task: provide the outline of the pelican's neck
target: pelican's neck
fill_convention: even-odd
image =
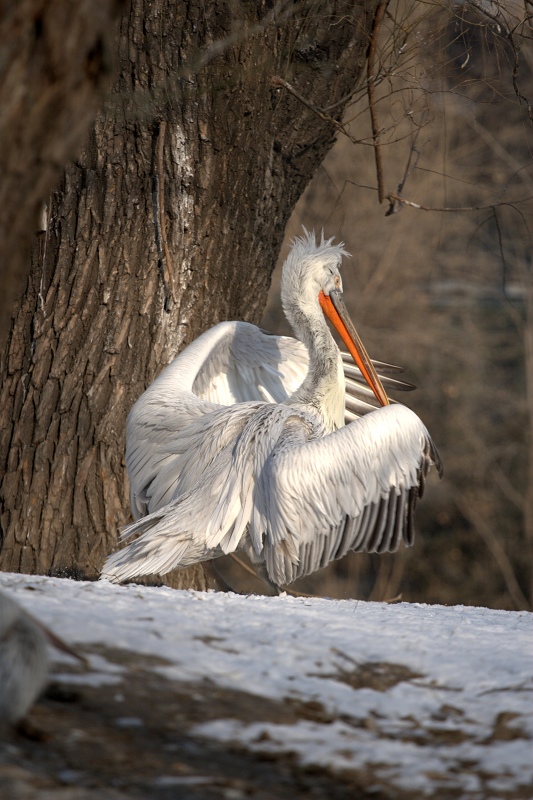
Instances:
[[[284,303],[284,311],[297,337],[306,345],[309,352],[309,369],[305,380],[289,400],[290,404],[301,403],[313,406],[323,418],[327,433],[344,426],[345,400],[345,382],[340,352],[330,332],[317,299],[315,309],[314,304]]]

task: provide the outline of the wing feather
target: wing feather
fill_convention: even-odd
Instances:
[[[344,555],[349,549],[380,553],[396,550],[402,540],[407,545],[412,545],[414,509],[429,468],[433,463],[441,470],[439,457],[423,424],[413,412],[401,405],[392,405],[374,412],[325,437],[294,446],[280,446],[267,461],[258,481],[257,490],[263,495],[261,501],[268,510],[269,530],[264,542],[264,558],[270,577],[277,584],[284,585]],[[297,558],[290,557],[290,551],[296,548]]]
[[[391,493],[388,497],[382,498],[378,505],[378,511],[376,521],[369,536],[365,540],[365,549],[369,552],[373,553],[378,552],[380,544],[384,535],[384,532],[390,518],[391,508]]]
[[[337,560],[345,556],[351,548],[351,545],[353,541],[353,534],[356,523],[356,519],[348,516],[346,516],[344,521],[341,526],[337,536],[331,537],[336,539],[337,546],[333,556],[333,560]]]

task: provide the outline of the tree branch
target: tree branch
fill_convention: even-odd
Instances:
[[[505,206],[513,208],[519,203],[526,202],[532,199],[530,196],[512,201],[500,201],[484,205],[449,207],[437,207],[427,206],[411,201],[397,193],[388,193],[387,198],[390,202],[390,206],[387,212],[387,215],[398,212],[402,206],[408,206],[417,209],[429,212],[470,212],[488,210],[496,211],[497,208]]]
[[[380,204],[385,198],[384,190],[382,157],[381,153],[379,128],[375,99],[375,89],[376,81],[375,66],[376,44],[384,14],[388,5],[388,0],[383,0],[377,8],[372,27],[367,57],[367,65],[368,81],[367,90],[371,123],[374,148],[378,193],[378,197]]]

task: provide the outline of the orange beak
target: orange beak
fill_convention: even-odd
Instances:
[[[382,406],[389,405],[390,403],[382,384],[358,334],[349,316],[340,292],[333,290],[328,297],[320,290],[318,299],[323,312],[333,325],[339,334],[348,349],[360,371]]]

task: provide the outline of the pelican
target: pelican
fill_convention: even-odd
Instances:
[[[274,336],[246,322],[222,322],[204,333],[169,364],[137,401],[128,415],[126,457],[134,522],[124,529],[121,538],[131,543],[108,557],[101,576],[115,583],[146,574],[160,574],[242,549],[274,586],[284,586],[344,556],[350,550],[382,553],[396,551],[401,543],[412,545],[414,508],[432,464],[441,472],[440,458],[422,421],[406,406],[390,402],[383,386],[406,388],[399,380],[380,378],[349,317],[342,298],[341,262],[346,253],[344,246],[306,232],[294,240],[282,272],[281,304],[297,338]],[[327,325],[327,316],[350,351],[343,357]],[[393,371],[400,369],[376,362],[378,369]]]

